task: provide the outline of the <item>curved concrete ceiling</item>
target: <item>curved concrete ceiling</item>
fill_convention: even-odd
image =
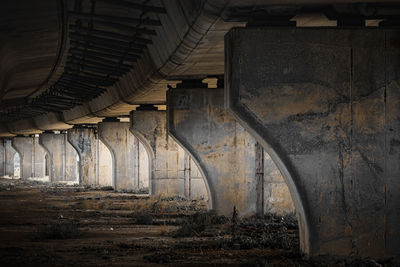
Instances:
[[[58,2],[53,0],[33,1],[16,0],[3,2],[0,11],[0,32],[1,36],[0,43],[0,102],[3,108],[7,105],[12,106],[24,101],[26,97],[45,85],[49,79],[57,63],[57,57],[62,40],[62,31],[60,31],[60,18]]]
[[[202,0],[148,1],[143,5],[132,0],[98,0],[94,1],[82,0],[44,0],[40,1],[18,0],[5,5],[1,12],[0,25],[3,38],[0,42],[0,122],[0,136],[36,133],[47,130],[61,130],[71,128],[73,124],[95,123],[106,117],[126,115],[139,104],[164,104],[167,84],[174,84],[173,80],[219,76],[224,74],[224,36],[230,28],[245,25],[247,21],[239,19],[244,13],[248,15],[256,6],[267,7],[274,4],[282,5],[263,12],[276,12],[277,8],[286,11],[282,4],[296,4],[292,9],[299,9],[300,4],[315,4],[332,3],[328,0],[321,1],[307,0],[296,1],[284,0],[256,1]],[[318,16],[310,16],[298,24],[314,26],[321,22]],[[349,3],[358,1],[333,1]]]

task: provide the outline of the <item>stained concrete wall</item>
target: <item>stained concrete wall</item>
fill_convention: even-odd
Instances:
[[[398,138],[400,131],[399,115],[400,79],[400,52],[398,48],[399,32],[390,30],[366,29],[361,30],[329,29],[255,29],[233,29],[226,38],[226,74],[227,104],[230,110],[270,153],[281,170],[289,185],[299,215],[301,244],[304,252],[314,254],[338,254],[380,257],[400,254],[400,177]]]
[[[33,156],[34,150],[34,142],[33,137],[14,137],[12,140],[12,144],[15,150],[19,153],[21,162],[20,169],[20,178],[26,179],[33,176],[34,175],[33,170],[34,154]]]
[[[185,157],[187,152],[168,134],[167,127],[167,116],[166,111],[150,110],[141,110],[139,111],[132,111],[130,115],[131,127],[132,132],[139,138],[146,147],[151,158],[151,193],[157,195],[157,194],[178,195],[185,196],[189,198],[201,198],[208,199],[208,194],[205,182],[201,174],[196,165],[193,161],[188,164],[185,164],[186,161],[191,161],[190,157]]]
[[[67,137],[65,133],[56,134],[50,133],[44,133],[40,135],[40,144],[45,148],[48,153],[50,157],[50,180],[54,182],[59,182],[66,181],[68,182],[79,181],[79,174],[77,158],[78,156],[77,152],[67,140]]]
[[[79,155],[79,168],[80,184],[85,185],[90,185],[92,186],[97,185],[97,161],[98,163],[97,154],[97,140],[94,128],[86,128],[80,127],[68,130],[68,140],[78,153]]]
[[[103,122],[98,124],[99,139],[110,149],[113,160],[113,185],[117,190],[136,191],[142,190],[139,186],[138,168],[137,157],[137,152],[138,148],[135,136],[130,131],[129,127],[130,122]],[[144,168],[148,168],[148,166],[141,166]]]
[[[256,213],[256,205],[255,158],[255,139],[229,115],[223,108],[223,90],[219,89],[174,89],[168,91],[168,119],[169,133],[185,147],[193,156],[204,172],[211,194],[213,207],[217,212],[227,215],[231,215],[235,205],[241,215]]]

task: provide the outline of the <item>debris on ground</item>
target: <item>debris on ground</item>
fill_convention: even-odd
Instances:
[[[206,265],[259,266],[399,266],[399,259],[372,259],[319,257],[306,260],[299,251],[299,241],[297,220],[293,214],[282,216],[267,214],[261,217],[253,216],[243,218],[237,213],[231,217],[220,216],[213,211],[207,210],[207,203],[203,200],[192,200],[179,196],[153,196],[116,192],[112,190],[69,185],[47,184],[31,181],[0,179],[0,241],[0,266],[62,266],[66,265],[87,266],[151,266],[167,264],[171,266]]]

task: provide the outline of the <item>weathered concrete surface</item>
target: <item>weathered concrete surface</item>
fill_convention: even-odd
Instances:
[[[235,205],[241,215],[251,214],[256,212],[255,150],[255,139],[237,123],[223,108],[223,89],[174,89],[168,91],[168,112],[169,133],[191,153],[204,173],[211,193],[213,208],[221,214],[230,215]]]
[[[77,160],[78,155],[76,151],[68,141],[65,133],[56,134],[50,133],[44,133],[40,135],[40,144],[46,149],[48,154],[50,157],[50,181],[56,182],[67,181],[71,182],[74,181],[79,181],[79,174]]]
[[[135,145],[135,138],[129,128],[130,122],[102,122],[98,124],[98,131],[100,140],[109,148],[113,159],[113,186],[118,190],[126,190],[131,191],[139,189],[138,177],[135,177],[135,154],[136,150]]]
[[[151,194],[158,194],[179,195],[191,198],[208,198],[208,193],[202,176],[194,162],[189,162],[189,164],[185,164],[185,161],[191,161],[190,157],[185,157],[186,153],[174,139],[168,134],[167,127],[167,116],[166,111],[152,110],[141,110],[139,111],[132,111],[130,115],[131,125],[132,132],[139,138],[146,148],[150,156],[151,182]]]
[[[34,149],[34,145],[33,138],[31,137],[21,137],[17,136],[19,137],[14,137],[12,140],[12,144],[15,150],[19,153],[21,161],[21,169],[20,178],[25,179],[29,178],[34,176],[33,170],[34,154],[33,156]]]
[[[74,148],[75,148],[79,155],[79,170],[80,184],[85,185],[91,185],[93,186],[98,184],[97,180],[98,174],[97,175],[98,170],[97,165],[98,163],[97,140],[95,132],[95,128],[88,128],[79,127],[68,130],[68,140]]]
[[[226,76],[227,104],[230,110],[267,150],[280,169],[291,190],[300,219],[300,235],[303,252],[314,254],[336,254],[368,256],[388,256],[400,254],[400,195],[398,135],[400,131],[399,114],[400,109],[399,32],[387,30],[283,29],[234,29],[226,36]]]

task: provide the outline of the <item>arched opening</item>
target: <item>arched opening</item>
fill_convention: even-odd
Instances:
[[[113,186],[113,160],[111,152],[105,144],[100,140],[98,140],[99,144],[98,169],[98,184],[101,186]]]
[[[14,155],[13,160],[13,168],[14,172],[13,173],[13,178],[15,179],[19,179],[21,175],[21,169],[22,165],[21,162],[21,158],[18,152],[17,151]]]

